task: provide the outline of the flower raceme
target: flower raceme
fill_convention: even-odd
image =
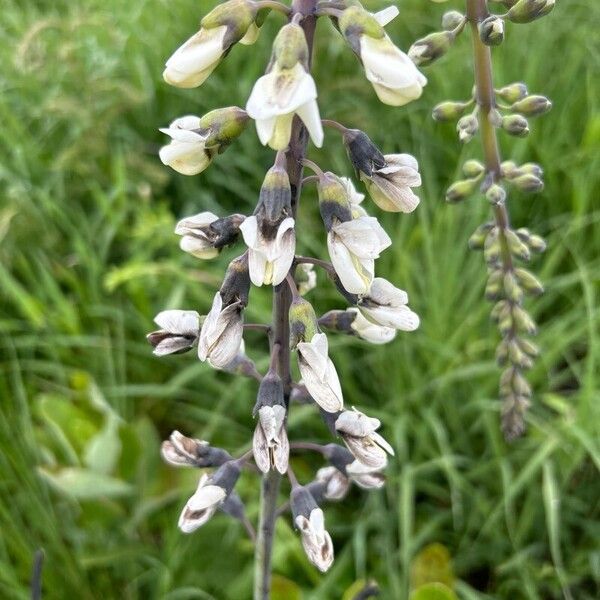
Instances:
[[[184,175],[195,175],[200,173],[208,167],[216,155],[222,153],[232,141],[242,133],[248,121],[248,114],[243,110],[236,107],[228,107],[214,110],[201,117],[191,115],[179,118],[174,121],[166,128],[159,129],[171,138],[171,142],[160,149],[159,156],[162,162],[176,171]]]
[[[244,220],[240,227],[245,242],[249,249],[249,272],[252,283],[258,286],[265,284],[279,285],[289,271],[294,258],[296,241],[291,204],[291,189],[287,171],[277,163],[267,173],[261,189],[259,201],[254,214]]]
[[[316,146],[321,147],[323,140],[323,130],[316,100],[317,94],[315,82],[308,71],[309,53],[304,31],[298,24],[293,22],[281,28],[274,42],[272,56],[267,73],[256,81],[246,106],[249,116],[255,120],[260,142],[276,150],[283,150],[289,145],[293,118],[295,114],[302,120]]]
[[[201,29],[189,39],[168,59],[163,75],[166,82],[174,86],[184,88],[191,88],[199,86],[207,79],[223,57],[236,42],[251,43],[256,39],[255,17],[256,13],[253,3],[246,0],[230,0],[214,8],[201,20]]]
[[[387,15],[393,18],[392,13],[386,13],[386,18],[379,22],[377,16],[370,13],[359,6],[351,6],[345,10],[339,18],[339,28],[347,42],[360,59],[364,67],[367,78],[372,84],[377,95],[383,103],[394,106],[401,106],[419,98],[427,80],[407,55],[395,46],[385,32],[383,25],[388,22]]]

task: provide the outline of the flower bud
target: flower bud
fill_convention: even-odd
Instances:
[[[508,357],[512,365],[519,367],[523,369],[528,369],[532,367],[533,363],[531,359],[522,351],[516,339],[512,339],[508,344]]]
[[[526,84],[520,82],[516,82],[503,87],[496,91],[496,95],[506,102],[513,103],[518,101],[526,97],[528,93],[528,90]]]
[[[535,357],[539,356],[539,347],[535,344],[528,340],[520,337],[519,342],[520,346],[523,351],[530,356],[535,358]]]
[[[477,179],[458,180],[448,188],[446,192],[446,201],[453,203],[459,202],[465,199],[475,191],[478,182]]]
[[[444,55],[449,49],[455,38],[455,34],[449,31],[441,31],[432,33],[414,43],[409,50],[408,55],[417,66],[426,66],[431,64],[436,60]]]
[[[501,248],[499,238],[498,232],[497,228],[493,228],[490,232],[486,238],[484,248],[484,259],[488,265],[492,266],[498,263],[500,259]]]
[[[349,159],[356,171],[365,175],[371,177],[374,171],[384,168],[386,165],[385,157],[377,147],[370,139],[365,132],[357,129],[349,129],[343,134],[343,139]]]
[[[155,318],[154,321],[161,329],[147,334],[147,340],[154,348],[153,353],[157,356],[162,356],[170,354],[177,354],[186,352],[192,348],[197,343],[200,332],[200,315],[195,311],[171,310],[161,311]]]
[[[505,300],[501,300],[495,304],[491,312],[490,317],[494,322],[498,322],[503,319],[510,315],[510,304]]]
[[[451,31],[459,28],[463,26],[465,22],[466,18],[463,14],[456,10],[452,10],[444,13],[441,24],[443,29],[447,31]]]
[[[477,178],[481,176],[486,171],[484,166],[481,162],[471,159],[466,161],[463,165],[462,170],[465,176],[469,178]]]
[[[530,237],[528,244],[529,248],[534,252],[540,253],[545,251],[546,247],[546,243],[544,239],[540,236],[532,234]]]
[[[508,160],[510,161],[505,161],[501,163],[501,173],[502,177],[510,180],[517,176],[521,173],[515,162]]]
[[[504,292],[507,299],[514,303],[521,303],[523,296],[523,291],[520,286],[519,282],[512,271],[509,271],[504,274],[503,283]]]
[[[529,133],[528,121],[522,116],[518,114],[513,114],[502,117],[500,125],[506,132],[515,137],[526,137]]]
[[[468,241],[468,245],[470,249],[475,250],[483,250],[485,241],[488,234],[493,227],[493,223],[485,223],[479,226],[471,236]]]
[[[537,116],[548,112],[552,107],[551,101],[546,97],[539,95],[530,95],[512,104],[511,110],[526,116]]]
[[[514,273],[517,280],[526,293],[533,295],[541,295],[544,291],[543,285],[541,283],[534,275],[527,270],[522,268],[517,268]]]
[[[459,140],[463,143],[468,143],[475,135],[479,128],[479,123],[477,117],[473,114],[469,114],[471,115],[466,115],[460,118],[457,124],[456,129],[459,136]]]
[[[495,352],[495,356],[496,362],[499,366],[503,366],[507,364],[508,358],[508,344],[506,340],[502,340],[498,345]]]
[[[319,198],[319,205],[321,216],[327,230],[330,231],[336,222],[347,222],[352,220],[352,214],[346,188],[343,183],[338,177],[328,172],[318,179],[317,189]]]
[[[485,194],[487,199],[491,205],[498,205],[504,203],[506,197],[506,193],[503,187],[498,184],[494,183],[488,189]]]
[[[535,335],[537,331],[537,327],[535,323],[529,314],[521,307],[514,305],[512,311],[513,319],[518,329],[530,335]]]
[[[505,234],[509,249],[512,255],[526,261],[530,260],[530,253],[527,245],[523,243],[515,232],[511,230],[506,230]]]
[[[535,163],[529,162],[530,163],[525,163],[519,166],[518,170],[522,173],[527,174],[531,174],[541,179],[543,176],[543,170],[541,166]]]
[[[463,102],[447,101],[440,103],[433,108],[432,116],[435,121],[442,122],[454,121],[463,115],[466,109],[469,105],[469,103]]]
[[[317,319],[314,309],[308,301],[298,297],[293,300],[290,306],[289,315],[291,346],[293,348],[300,342],[310,341],[319,331]]]
[[[499,299],[502,288],[502,282],[503,272],[499,269],[492,271],[488,278],[486,285],[485,292],[485,298],[491,301]]]
[[[531,174],[523,174],[513,179],[512,183],[520,190],[527,193],[537,193],[543,190],[544,184],[542,180],[535,175]]]
[[[502,18],[496,15],[491,15],[482,21],[479,25],[479,35],[481,40],[485,45],[492,46],[500,45],[504,39],[504,22]]]
[[[552,11],[556,0],[520,0],[510,8],[506,16],[510,21],[517,23],[527,23],[542,17]]]

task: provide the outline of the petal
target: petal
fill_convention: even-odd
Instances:
[[[368,216],[364,216],[349,221],[336,224],[333,228],[334,233],[341,238],[345,246],[357,257],[374,259],[379,257],[380,252],[391,245],[391,240],[376,218]]]
[[[408,186],[397,186],[386,177],[380,176],[374,173],[372,179],[372,185],[367,184],[369,192],[373,200],[384,210],[407,213],[413,212],[418,205],[420,200],[411,190]]]
[[[264,145],[267,145],[271,139],[276,125],[277,117],[273,117],[266,119],[256,119],[256,124],[257,134],[261,143]]]
[[[311,100],[297,109],[296,112],[305,125],[314,144],[317,148],[321,148],[323,143],[324,135],[322,124],[318,107],[316,100]]]
[[[255,248],[257,243],[258,229],[257,217],[253,215],[246,218],[242,223],[239,228],[242,234],[244,241],[249,248]]]
[[[269,450],[267,441],[260,423],[258,423],[254,431],[253,438],[253,455],[255,463],[262,473],[268,473],[271,467],[269,455]]]
[[[402,306],[407,304],[409,300],[406,292],[395,286],[385,278],[377,277],[373,280],[368,296],[374,302],[380,305],[396,307]]]
[[[372,15],[375,19],[382,27],[385,26],[398,16],[399,10],[397,7],[392,5],[383,9]]]
[[[371,282],[372,276],[362,265],[352,254],[341,240],[337,237],[333,231],[328,232],[327,244],[330,258],[334,268],[343,286],[348,292],[356,294],[365,294],[368,290]]]
[[[419,167],[417,159],[413,156],[404,152],[399,154],[395,154],[385,155],[384,158],[386,163],[386,167],[378,171],[385,173],[394,171],[386,171],[386,168],[394,167],[394,170],[399,167],[409,167],[415,171],[419,172]]]
[[[222,487],[214,485],[203,485],[205,486],[199,487],[192,497],[188,501],[187,506],[190,510],[195,511],[203,510],[220,503],[226,496],[226,491]]]
[[[175,227],[174,233],[178,235],[183,235],[197,232],[202,229],[209,226],[220,218],[212,212],[205,211],[192,216],[186,217],[180,220]]]
[[[190,235],[184,235],[180,241],[179,245],[182,250],[198,258],[207,260],[218,256],[219,250],[215,248],[207,240]]]

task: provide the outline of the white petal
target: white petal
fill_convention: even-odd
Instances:
[[[246,218],[239,227],[243,237],[244,241],[249,248],[255,248],[256,246],[258,231],[258,227],[257,220],[256,216],[253,215]]]
[[[186,217],[180,220],[177,224],[174,231],[178,235],[182,235],[189,234],[208,226],[219,219],[219,217],[211,212],[205,211],[192,216]]]
[[[200,328],[200,315],[195,311],[173,310],[165,310],[156,315],[154,320],[157,325],[168,332],[177,333],[184,335],[193,335],[197,334]]]
[[[277,122],[277,117],[272,117],[265,119],[256,119],[256,124],[257,134],[261,143],[264,145],[267,145],[271,139]]]
[[[383,27],[390,23],[399,13],[399,9],[395,6],[392,5],[373,14],[373,16],[378,23]]]
[[[305,125],[314,144],[317,148],[321,148],[323,143],[324,135],[322,124],[318,107],[316,100],[311,100],[297,109],[296,112]]]
[[[407,293],[403,290],[395,286],[385,278],[377,277],[373,279],[368,295],[375,303],[382,305],[397,307],[407,304],[409,300]]]
[[[356,294],[364,294],[368,291],[372,278],[372,273],[365,269],[359,260],[356,259],[341,240],[337,237],[333,231],[329,231],[327,239],[327,244],[330,258],[333,266],[343,286],[348,292]]]
[[[349,221],[336,224],[333,229],[336,235],[341,238],[345,246],[357,257],[374,259],[379,257],[380,252],[391,245],[391,240],[376,218],[368,216],[365,216]]]
[[[219,486],[213,485],[206,485],[199,488],[189,500],[187,505],[190,510],[196,511],[204,509],[219,503],[226,497],[226,491]]]

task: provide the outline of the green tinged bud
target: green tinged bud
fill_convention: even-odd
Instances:
[[[532,174],[523,174],[513,179],[512,183],[520,190],[527,193],[537,193],[543,190],[544,184],[542,180],[536,176]]]
[[[223,42],[225,49],[242,39],[255,20],[256,16],[256,9],[253,3],[243,0],[230,0],[218,5],[201,20],[201,28],[210,29],[225,26],[227,27],[227,32]]]
[[[289,313],[290,335],[290,347],[294,349],[299,342],[310,342],[315,334],[319,333],[319,329],[316,315],[311,303],[300,297],[295,297],[290,306]]]
[[[500,125],[507,133],[516,137],[526,137],[529,133],[528,121],[522,116],[518,114],[512,114],[502,117]]]
[[[498,328],[500,332],[503,336],[507,335],[511,330],[513,326],[513,318],[510,311],[500,319],[498,323]],[[507,351],[508,353],[508,348]]]
[[[532,174],[539,178],[543,177],[543,170],[541,166],[535,163],[529,162],[530,163],[525,163],[520,166],[519,169],[520,172],[526,174]]]
[[[432,112],[432,116],[435,121],[442,122],[446,122],[455,120],[462,116],[469,104],[465,102],[461,102],[445,101],[435,106]]]
[[[495,227],[488,235],[485,241],[484,250],[484,259],[488,265],[494,265],[499,263],[500,258],[501,248],[497,230]]]
[[[552,107],[551,101],[546,97],[539,95],[530,95],[512,104],[511,110],[526,116],[537,116],[548,112]]]
[[[526,97],[528,93],[527,87],[524,83],[516,82],[503,87],[496,91],[496,95],[506,102],[513,103],[518,101]]]
[[[462,143],[468,143],[475,135],[479,128],[479,123],[477,117],[473,114],[463,116],[457,123],[456,129],[458,133],[459,139]]]
[[[555,0],[520,0],[511,7],[506,16],[510,20],[515,23],[527,23],[542,17],[551,12],[554,7]]]
[[[509,342],[508,347],[508,357],[511,363],[516,366],[526,369],[530,368],[533,364],[531,359],[522,351],[518,344],[517,340],[514,339]]]
[[[502,340],[498,346],[497,346],[495,355],[496,357],[496,361],[499,366],[502,366],[506,364],[508,359],[508,344],[506,340]]]
[[[506,193],[504,189],[498,184],[495,183],[490,186],[486,192],[486,199],[493,205],[503,204],[506,198]]]
[[[461,13],[455,10],[451,10],[444,13],[441,24],[443,29],[447,31],[451,31],[459,28],[463,26],[466,21],[466,17]]]
[[[501,300],[495,304],[490,314],[491,318],[495,323],[510,316],[510,304],[505,300]]]
[[[521,303],[523,296],[523,292],[513,272],[509,271],[504,274],[503,285],[505,294],[507,299],[515,303]]]
[[[505,234],[509,249],[512,255],[516,257],[526,261],[530,259],[530,254],[528,246],[520,240],[519,236],[515,232],[511,230],[506,230]]]
[[[484,248],[485,241],[490,231],[493,227],[493,223],[486,223],[479,226],[471,236],[468,241],[469,248],[473,250],[480,250]]]
[[[462,170],[465,176],[469,178],[477,178],[481,176],[486,171],[484,166],[481,162],[471,159],[466,161],[463,165]]]
[[[534,358],[539,356],[539,347],[532,342],[524,338],[520,338],[519,343],[522,350],[528,355]]]
[[[363,35],[376,39],[382,39],[386,35],[384,29],[370,13],[360,6],[351,6],[342,12],[338,20],[338,26],[340,31],[354,52],[360,57],[360,37]]]
[[[352,220],[351,208],[346,188],[339,178],[333,174],[328,172],[323,175],[319,180],[317,187],[319,199],[319,207],[323,221],[328,231],[332,228],[336,221],[344,222]]]
[[[221,153],[243,132],[249,120],[248,114],[243,109],[233,106],[210,111],[199,120],[200,132],[208,135],[205,145],[207,149],[214,149]]]
[[[527,270],[522,268],[516,268],[514,273],[517,280],[525,292],[532,295],[541,295],[544,291],[543,285],[541,283],[534,275]]]
[[[443,56],[449,49],[455,38],[455,34],[449,31],[433,32],[425,37],[415,42],[408,51],[408,55],[417,66],[426,66],[431,64],[436,60]]]
[[[482,21],[479,25],[479,35],[483,44],[490,46],[496,46],[501,44],[504,39],[504,22],[502,18],[496,15],[491,15]]]
[[[467,179],[465,180],[459,180],[451,185],[446,192],[446,200],[449,202],[454,203],[462,201],[474,192],[477,186],[477,179]]]
[[[292,69],[299,63],[308,69],[309,53],[307,42],[303,29],[297,23],[290,23],[280,29],[273,43],[272,60],[274,60],[281,69]]]
[[[491,272],[488,278],[484,294],[486,299],[492,301],[498,300],[500,296],[502,289],[502,271],[498,269]]]
[[[520,174],[520,172],[515,162],[513,161],[505,161],[501,163],[501,173],[503,177],[509,180]]]
[[[529,314],[521,307],[515,305],[512,309],[512,313],[515,324],[518,329],[530,335],[535,335],[537,331],[537,328],[535,323]]]
[[[530,237],[528,244],[529,248],[534,252],[540,253],[545,251],[546,247],[546,243],[544,239],[540,236],[532,234]]]

